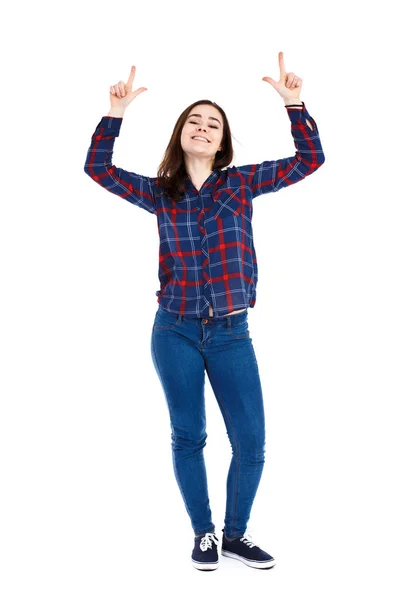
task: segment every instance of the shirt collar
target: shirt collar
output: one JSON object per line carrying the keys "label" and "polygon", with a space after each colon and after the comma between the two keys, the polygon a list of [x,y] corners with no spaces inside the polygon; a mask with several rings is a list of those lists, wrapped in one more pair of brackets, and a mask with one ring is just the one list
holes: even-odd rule
{"label": "shirt collar", "polygon": [[[215,189],[222,179],[221,176],[223,171],[217,168],[215,168],[205,181],[207,187],[209,191],[213,194]],[[191,180],[189,176],[186,176],[184,180],[186,189],[191,189],[192,187],[196,189]]]}

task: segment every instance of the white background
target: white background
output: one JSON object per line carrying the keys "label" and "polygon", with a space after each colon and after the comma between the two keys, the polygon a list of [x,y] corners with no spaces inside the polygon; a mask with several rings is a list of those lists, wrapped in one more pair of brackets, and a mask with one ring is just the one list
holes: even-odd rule
{"label": "white background", "polygon": [[[18,6],[4,18],[2,85],[1,302],[0,539],[2,573],[0,590],[3,600],[38,598],[64,600],[151,598],[255,597],[257,592],[271,599],[398,598],[399,532],[398,495],[399,311],[398,74],[395,21],[388,4],[298,2],[247,2],[81,2],[75,6],[40,2]],[[272,571],[258,571],[222,556],[219,570],[207,576],[190,566],[193,532],[173,474],[168,412],[150,354],[151,331],[157,306],[158,240],[156,217],[101,188],[83,172],[86,155],[95,126],[109,110],[109,88],[137,68],[134,88],[148,87],[128,108],[115,146],[112,164],[154,178],[178,116],[190,103],[206,97],[225,109],[234,135],[235,166],[295,155],[295,149],[283,100],[263,76],[279,79],[278,52],[283,50],[286,69],[304,78],[301,98],[318,126],[326,161],[318,171],[297,184],[254,200],[253,225],[259,270],[256,307],[249,309],[249,325],[262,379],[267,425],[266,464],[248,527],[255,541],[278,561]],[[205,453],[213,518],[220,541],[224,518],[226,479],[232,454],[222,417],[206,377],[208,437]]]}

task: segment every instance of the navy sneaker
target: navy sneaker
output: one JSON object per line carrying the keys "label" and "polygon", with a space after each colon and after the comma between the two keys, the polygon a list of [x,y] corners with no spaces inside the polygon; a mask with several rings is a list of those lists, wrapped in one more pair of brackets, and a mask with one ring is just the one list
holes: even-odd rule
{"label": "navy sneaker", "polygon": [[192,555],[192,563],[194,567],[200,570],[214,570],[218,568],[219,562],[218,551],[217,546],[218,540],[215,536],[214,532],[206,533],[201,536],[195,537],[195,543]]}
{"label": "navy sneaker", "polygon": [[226,557],[239,560],[249,566],[261,569],[268,569],[275,566],[275,559],[269,554],[258,547],[252,540],[250,535],[246,532],[241,537],[237,537],[230,541],[226,539],[223,528],[223,533],[221,554]]}

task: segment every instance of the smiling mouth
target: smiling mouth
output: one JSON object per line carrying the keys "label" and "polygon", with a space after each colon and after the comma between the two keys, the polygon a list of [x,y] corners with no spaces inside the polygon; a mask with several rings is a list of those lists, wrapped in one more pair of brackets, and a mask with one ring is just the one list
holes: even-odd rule
{"label": "smiling mouth", "polygon": [[196,138],[197,137],[192,137],[192,140],[197,141],[199,141],[205,143],[211,143],[208,140]]}

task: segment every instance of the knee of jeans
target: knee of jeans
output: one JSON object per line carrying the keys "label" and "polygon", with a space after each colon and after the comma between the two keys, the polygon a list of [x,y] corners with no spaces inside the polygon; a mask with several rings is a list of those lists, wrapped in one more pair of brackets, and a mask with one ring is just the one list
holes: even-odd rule
{"label": "knee of jeans", "polygon": [[247,436],[239,441],[238,448],[238,452],[242,460],[255,463],[260,462],[264,462],[265,458],[265,449],[266,447],[265,438],[263,435],[259,440],[254,436]]}
{"label": "knee of jeans", "polygon": [[265,450],[259,450],[259,452],[255,449],[251,451],[240,452],[240,463],[248,465],[257,465],[265,463]]}
{"label": "knee of jeans", "polygon": [[171,435],[172,441],[172,445],[175,450],[186,450],[190,452],[198,451],[204,448],[206,444],[207,433],[185,432],[178,432],[172,429]]}

